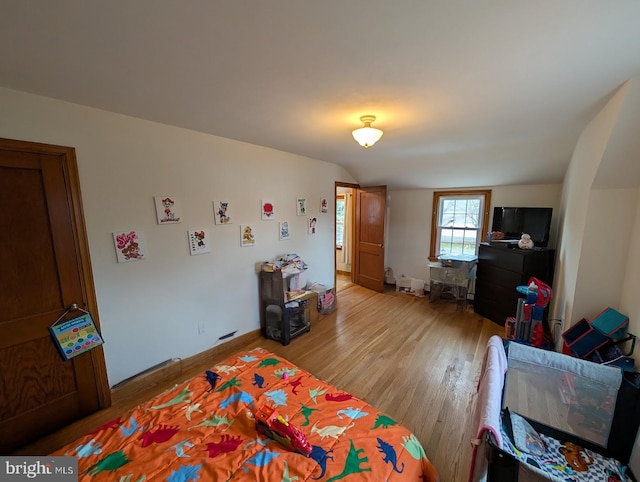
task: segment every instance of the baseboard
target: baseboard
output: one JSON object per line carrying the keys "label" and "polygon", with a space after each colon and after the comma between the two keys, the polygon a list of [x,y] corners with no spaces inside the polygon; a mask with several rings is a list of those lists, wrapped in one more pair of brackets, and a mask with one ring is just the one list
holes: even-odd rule
{"label": "baseboard", "polygon": [[163,385],[172,380],[176,382],[194,375],[194,371],[198,370],[201,366],[213,365],[222,355],[229,356],[252,341],[261,337],[260,329],[239,336],[185,359],[171,359],[117,384],[111,390],[112,405],[133,397],[146,390],[158,385]]}
{"label": "baseboard", "polygon": [[112,403],[116,403],[120,401],[125,400],[172,377],[179,377],[182,373],[182,359],[171,359],[156,366],[150,368],[115,385],[111,390],[111,395]]}
{"label": "baseboard", "polygon": [[182,361],[182,370],[183,374],[188,374],[199,367],[206,365],[212,360],[216,359],[222,353],[230,355],[236,352],[240,348],[245,346],[252,341],[261,337],[261,331],[258,329],[230,339],[226,342],[215,346],[209,349],[192,356]]}

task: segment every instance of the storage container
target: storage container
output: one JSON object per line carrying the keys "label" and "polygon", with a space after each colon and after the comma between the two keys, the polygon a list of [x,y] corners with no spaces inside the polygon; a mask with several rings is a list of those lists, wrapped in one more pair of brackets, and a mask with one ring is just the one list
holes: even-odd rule
{"label": "storage container", "polygon": [[580,358],[584,358],[588,356],[597,349],[605,345],[609,340],[609,338],[593,328],[587,319],[583,318],[564,332],[562,336],[564,344],[563,351],[566,354],[573,355]]}
{"label": "storage container", "polygon": [[430,268],[430,280],[433,282],[437,282],[467,287],[470,279],[470,273],[472,272],[462,269],[439,266],[432,266]]}
{"label": "storage container", "polygon": [[597,330],[602,334],[610,338],[615,341],[623,338],[627,335],[627,331],[629,322],[629,318],[625,315],[612,308],[606,308],[595,318],[590,322],[591,326]]}
{"label": "storage container", "polygon": [[468,271],[477,263],[477,256],[473,255],[450,254],[448,255],[443,255],[438,258],[440,264],[444,267],[448,267],[462,269]]}

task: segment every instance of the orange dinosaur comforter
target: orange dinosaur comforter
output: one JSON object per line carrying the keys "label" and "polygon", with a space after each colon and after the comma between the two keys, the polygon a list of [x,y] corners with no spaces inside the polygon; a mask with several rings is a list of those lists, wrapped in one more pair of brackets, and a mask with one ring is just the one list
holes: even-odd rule
{"label": "orange dinosaur comforter", "polygon": [[[338,481],[438,481],[437,473],[427,458],[420,443],[411,432],[365,402],[318,379],[284,359],[262,349],[258,348],[231,357],[202,374],[171,389],[59,450],[53,455],[73,455],[78,457],[80,481],[118,481],[137,482],[153,480],[182,481]],[[312,447],[311,455],[306,456],[288,449],[257,431],[254,415],[264,404],[273,408],[305,435]]]}

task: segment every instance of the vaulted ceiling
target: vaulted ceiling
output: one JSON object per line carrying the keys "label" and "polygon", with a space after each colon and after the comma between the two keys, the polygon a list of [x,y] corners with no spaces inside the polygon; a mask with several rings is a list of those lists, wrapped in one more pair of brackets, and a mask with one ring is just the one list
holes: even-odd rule
{"label": "vaulted ceiling", "polygon": [[[640,3],[636,0],[467,0],[321,0],[198,0],[183,2],[172,0],[0,0],[0,86],[37,94],[273,148],[343,165],[363,185],[386,184],[393,188],[441,188],[561,182],[580,132],[624,82],[640,75]],[[367,150],[358,145],[350,135],[364,113],[378,116],[374,126],[385,131],[381,141]]]}

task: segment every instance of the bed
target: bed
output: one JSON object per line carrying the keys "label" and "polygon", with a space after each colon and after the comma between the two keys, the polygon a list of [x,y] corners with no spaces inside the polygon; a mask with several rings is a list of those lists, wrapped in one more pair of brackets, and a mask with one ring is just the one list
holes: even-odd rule
{"label": "bed", "polygon": [[[174,387],[57,451],[53,455],[72,455],[78,459],[79,481],[122,480],[133,482],[149,480],[188,481],[299,481],[374,480],[435,482],[440,479],[414,434],[387,415],[354,396],[339,390],[282,358],[261,348],[234,355],[201,374]],[[257,430],[254,414],[265,406],[271,408],[305,435],[312,448],[310,456],[298,453],[267,437]]]}

